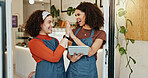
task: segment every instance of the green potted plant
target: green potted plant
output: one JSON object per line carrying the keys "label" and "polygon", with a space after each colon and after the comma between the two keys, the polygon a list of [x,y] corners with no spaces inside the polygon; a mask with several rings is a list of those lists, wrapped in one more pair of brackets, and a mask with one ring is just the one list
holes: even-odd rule
{"label": "green potted plant", "polygon": [[53,17],[54,19],[55,17],[55,24],[54,28],[56,26],[60,26],[61,24],[61,20],[62,22],[60,15],[60,10],[55,8],[55,6],[53,5],[49,8],[51,9],[51,13]]}
{"label": "green potted plant", "polygon": [[73,14],[74,14],[75,10],[76,9],[72,7],[68,7],[67,10],[67,15],[70,16]]}

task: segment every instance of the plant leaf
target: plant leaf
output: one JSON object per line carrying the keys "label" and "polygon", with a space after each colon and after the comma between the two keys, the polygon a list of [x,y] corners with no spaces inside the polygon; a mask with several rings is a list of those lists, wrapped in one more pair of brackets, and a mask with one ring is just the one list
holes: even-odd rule
{"label": "plant leaf", "polygon": [[58,17],[59,15],[59,11],[60,13],[59,9],[55,11],[55,17]]}
{"label": "plant leaf", "polygon": [[127,29],[123,26],[120,26],[120,33],[125,34],[127,33]]}
{"label": "plant leaf", "polygon": [[75,12],[75,8],[72,9],[72,14],[76,13]]}
{"label": "plant leaf", "polygon": [[133,45],[135,42],[135,40],[131,39],[129,39]]}
{"label": "plant leaf", "polygon": [[126,50],[122,47],[120,47],[119,50],[120,54],[122,55],[126,53]]}
{"label": "plant leaf", "polygon": [[67,13],[70,17],[73,13],[74,15],[75,8],[71,7],[68,7],[67,12]]}
{"label": "plant leaf", "polygon": [[120,49],[120,45],[119,42],[116,46],[117,49],[118,45]]}
{"label": "plant leaf", "polygon": [[126,13],[126,11],[122,8],[121,7],[118,11],[119,18],[120,17],[121,17],[125,15]]}
{"label": "plant leaf", "polygon": [[132,27],[133,25],[133,24],[131,20],[129,19],[125,20],[128,22],[129,21],[131,25]]}
{"label": "plant leaf", "polygon": [[119,11],[124,11],[124,9],[123,8],[119,8],[118,12]]}
{"label": "plant leaf", "polygon": [[131,60],[132,58],[133,63],[136,64],[136,63],[135,59],[130,56],[129,57]]}

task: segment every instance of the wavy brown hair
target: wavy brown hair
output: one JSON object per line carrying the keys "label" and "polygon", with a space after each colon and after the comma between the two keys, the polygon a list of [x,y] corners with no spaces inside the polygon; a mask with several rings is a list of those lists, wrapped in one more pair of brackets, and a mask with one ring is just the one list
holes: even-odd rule
{"label": "wavy brown hair", "polygon": [[102,12],[96,5],[89,2],[82,2],[84,3],[79,3],[81,4],[77,6],[76,9],[80,10],[85,13],[86,16],[85,23],[86,24],[90,26],[90,28],[96,29],[99,30],[102,26],[103,28],[104,20],[103,13]]}
{"label": "wavy brown hair", "polygon": [[42,12],[46,10],[36,10],[36,11],[32,13],[26,23],[25,28],[25,32],[31,36],[34,37],[38,35],[41,29],[41,26],[39,25],[43,24],[44,20],[42,18]]}

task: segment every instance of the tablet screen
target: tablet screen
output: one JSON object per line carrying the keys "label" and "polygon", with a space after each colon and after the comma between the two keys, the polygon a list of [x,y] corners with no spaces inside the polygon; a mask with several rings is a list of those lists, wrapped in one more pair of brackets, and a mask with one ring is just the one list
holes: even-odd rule
{"label": "tablet screen", "polygon": [[74,52],[77,54],[81,53],[85,55],[88,55],[89,49],[89,47],[87,46],[69,46],[68,49],[70,55],[74,55]]}

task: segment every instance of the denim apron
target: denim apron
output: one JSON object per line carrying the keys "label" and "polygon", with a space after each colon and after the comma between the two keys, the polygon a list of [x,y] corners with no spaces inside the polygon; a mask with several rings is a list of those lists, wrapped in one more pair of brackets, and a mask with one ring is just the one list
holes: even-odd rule
{"label": "denim apron", "polygon": [[[94,55],[90,57],[89,57],[86,55],[85,54],[82,58],[77,61],[73,63],[71,61],[70,63],[66,73],[67,78],[98,78],[97,70],[96,65],[95,55]],[[93,43],[93,39],[92,38],[95,30],[93,29],[91,33],[91,36],[89,38],[81,39],[80,40],[86,45],[90,47],[91,47]],[[76,31],[75,35],[77,35],[77,34],[81,28],[81,27]],[[77,46],[77,45],[74,41],[72,44],[73,46]]]}
{"label": "denim apron", "polygon": [[[42,62],[37,63],[36,69],[35,78],[66,78],[66,75],[64,65],[63,56],[62,56],[59,62],[51,62],[44,60],[40,61]],[[42,40],[48,48],[49,48],[54,52],[59,44],[58,45],[58,41],[54,38],[51,40],[46,40],[44,39]],[[37,39],[40,39],[38,38],[34,37]]]}

